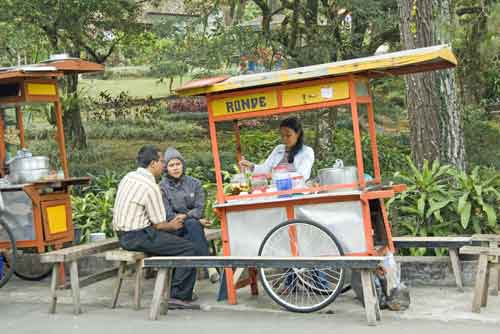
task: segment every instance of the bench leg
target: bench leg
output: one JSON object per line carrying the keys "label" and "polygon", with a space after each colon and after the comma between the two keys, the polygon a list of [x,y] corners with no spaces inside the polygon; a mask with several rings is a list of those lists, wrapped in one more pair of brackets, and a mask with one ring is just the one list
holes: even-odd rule
{"label": "bench leg", "polygon": [[492,267],[489,272],[490,279],[489,283],[490,291],[490,295],[494,296],[498,296],[499,294],[500,281],[499,278],[500,271],[496,268]]}
{"label": "bench leg", "polygon": [[142,284],[142,260],[137,262],[136,267],[135,285],[134,292],[134,305],[136,310],[139,310],[141,307]]}
{"label": "bench leg", "polygon": [[51,289],[50,293],[51,297],[49,309],[49,313],[53,314],[56,312],[57,294],[58,274],[59,270],[59,266],[58,264],[54,264],[52,268],[51,286],[50,290]]}
{"label": "bench leg", "polygon": [[81,313],[80,298],[79,282],[78,271],[78,265],[76,260],[71,262],[70,267],[70,277],[72,294],[73,300],[74,314],[77,315]]}
{"label": "bench leg", "polygon": [[480,254],[478,264],[474,292],[472,306],[472,312],[480,313],[480,308],[483,304],[484,292],[485,287],[487,290],[487,283],[486,278],[487,274],[488,256],[484,254]]}
{"label": "bench leg", "polygon": [[164,284],[164,291],[163,295],[164,301],[163,305],[161,308],[161,314],[167,315],[168,311],[168,303],[170,299],[171,287],[172,280],[173,274],[173,269],[168,267]]}
{"label": "bench leg", "polygon": [[125,261],[121,261],[119,265],[117,277],[115,284],[115,286],[111,305],[111,309],[116,307],[119,295],[126,270],[126,263]]}
{"label": "bench leg", "polygon": [[251,289],[251,293],[253,296],[257,296],[258,294],[258,288],[257,269],[255,268],[249,268],[249,272]]}
{"label": "bench leg", "polygon": [[163,291],[165,287],[165,282],[167,275],[167,269],[163,268],[158,271],[155,283],[153,298],[151,305],[149,319],[152,320],[157,320],[159,317],[163,294]]}
{"label": "bench leg", "polygon": [[481,307],[485,307],[487,306],[488,292],[488,286],[490,274],[489,266],[487,262],[486,270],[486,274],[483,291],[482,292]]}
{"label": "bench leg", "polygon": [[457,249],[451,249],[450,247],[449,251],[449,255],[451,262],[452,269],[455,279],[457,287],[460,292],[464,291],[462,279],[461,274],[461,267],[460,262],[458,256]]}
{"label": "bench leg", "polygon": [[[361,276],[363,293],[364,299],[365,309],[368,325],[372,326],[376,325],[377,318],[377,314],[378,302],[377,298],[375,295],[375,290],[373,289],[372,274],[370,270],[361,270]],[[378,317],[379,319],[380,315],[379,313]]]}

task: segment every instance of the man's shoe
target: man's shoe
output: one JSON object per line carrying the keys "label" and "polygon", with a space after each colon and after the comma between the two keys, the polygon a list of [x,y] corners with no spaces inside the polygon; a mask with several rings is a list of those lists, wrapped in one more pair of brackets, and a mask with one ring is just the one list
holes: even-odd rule
{"label": "man's shoe", "polygon": [[201,309],[201,306],[187,301],[179,300],[181,299],[170,298],[168,304],[168,309],[171,310],[180,309],[199,310]]}

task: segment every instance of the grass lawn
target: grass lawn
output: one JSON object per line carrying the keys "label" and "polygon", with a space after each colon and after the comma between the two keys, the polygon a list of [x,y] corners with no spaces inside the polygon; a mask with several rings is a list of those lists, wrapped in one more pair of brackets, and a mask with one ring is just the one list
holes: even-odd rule
{"label": "grass lawn", "polygon": [[[158,78],[144,77],[146,78],[135,78],[113,79],[106,80],[98,79],[80,79],[80,89],[90,96],[98,96],[101,91],[108,91],[111,95],[115,96],[120,94],[120,92],[124,91],[129,95],[133,97],[142,98],[150,96],[155,97],[161,97],[171,95],[169,91],[169,80],[160,83]],[[173,85],[173,90],[181,85],[180,79],[176,78]],[[182,83],[185,83],[189,80],[185,77]]]}

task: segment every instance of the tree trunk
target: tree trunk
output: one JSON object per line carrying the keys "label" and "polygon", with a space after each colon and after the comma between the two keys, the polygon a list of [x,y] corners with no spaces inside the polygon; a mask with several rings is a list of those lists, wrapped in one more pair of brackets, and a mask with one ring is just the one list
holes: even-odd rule
{"label": "tree trunk", "polygon": [[[461,105],[458,100],[455,73],[451,70],[443,70],[409,75],[405,76],[406,88],[406,96],[410,126],[410,138],[413,159],[417,166],[421,167],[424,159],[431,161],[438,159],[446,163],[454,164],[460,170],[465,170],[465,152],[461,122]],[[401,40],[405,49],[425,47],[447,42],[451,39],[447,32],[449,25],[453,18],[451,14],[449,0],[418,0],[414,1],[398,0],[400,19]],[[410,27],[415,20],[416,32],[414,37]],[[411,13],[415,4],[416,14],[414,19]]]}
{"label": "tree trunk", "polygon": [[[441,160],[455,166],[461,170],[465,170],[466,166],[465,157],[465,148],[462,124],[463,106],[459,100],[457,80],[456,76],[457,72],[453,70],[443,70],[437,72],[440,96],[441,96],[440,113],[441,137]],[[451,0],[434,0],[434,5],[437,10],[438,16],[436,27],[436,38],[439,43],[449,43],[452,39],[449,33],[450,29],[444,28],[454,21],[453,11],[451,5]]]}
{"label": "tree trunk", "polygon": [[[410,140],[413,160],[417,166],[421,167],[424,160],[433,161],[440,158],[440,138],[438,110],[435,86],[435,74],[431,72],[408,75],[405,76],[406,88],[406,97],[410,127]],[[421,7],[425,3],[430,0],[417,0],[417,14],[416,21],[417,30],[416,41],[409,26],[413,20],[412,17],[413,1],[402,0],[398,0],[398,4],[400,15],[400,23],[401,39],[404,49],[411,49],[432,43],[432,36],[429,24],[431,24],[432,14],[432,8]]]}
{"label": "tree trunk", "polygon": [[66,99],[67,103],[64,107],[63,120],[66,138],[71,142],[73,146],[80,149],[87,147],[86,134],[83,126],[78,98],[78,74],[68,74],[65,79],[66,83]]}

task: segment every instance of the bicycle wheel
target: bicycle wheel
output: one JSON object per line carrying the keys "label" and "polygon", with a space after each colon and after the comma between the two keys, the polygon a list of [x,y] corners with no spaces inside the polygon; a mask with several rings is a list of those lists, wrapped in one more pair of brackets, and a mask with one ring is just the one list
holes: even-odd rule
{"label": "bicycle wheel", "polygon": [[[328,306],[341,292],[344,282],[345,270],[340,268],[317,267],[319,268],[287,268],[283,269],[271,268],[260,268],[259,273],[264,288],[270,297],[277,303],[290,311],[304,313],[314,312]],[[313,221],[295,219],[281,223],[273,228],[265,237],[259,249],[259,256],[291,257],[296,256],[306,257],[329,256],[340,256],[344,254],[340,245],[334,236],[327,228]]]}
{"label": "bicycle wheel", "polygon": [[35,249],[23,249],[22,254],[18,252],[17,256],[16,267],[14,273],[16,276],[24,280],[33,281],[39,281],[51,275],[52,271],[52,265],[50,264],[40,263],[40,256]]}
{"label": "bicycle wheel", "polygon": [[16,264],[17,252],[15,241],[13,234],[11,230],[4,221],[0,219],[0,267],[0,288],[8,282],[14,272]]}

